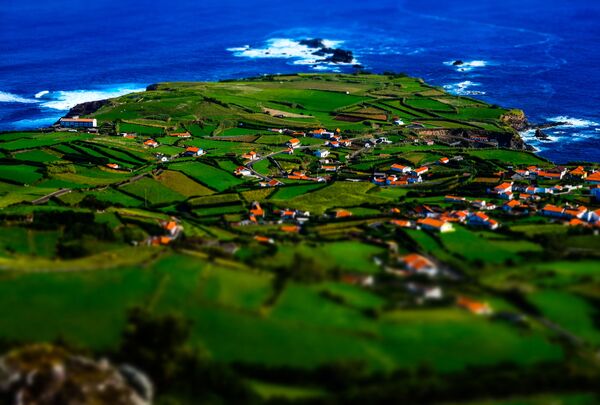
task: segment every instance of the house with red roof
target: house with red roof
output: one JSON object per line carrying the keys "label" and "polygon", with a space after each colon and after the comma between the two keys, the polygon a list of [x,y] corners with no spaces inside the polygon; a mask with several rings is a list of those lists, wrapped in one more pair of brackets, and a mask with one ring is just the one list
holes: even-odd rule
{"label": "house with red roof", "polygon": [[438,163],[444,165],[449,163],[450,162],[449,158],[445,157],[443,157],[438,160]]}
{"label": "house with red roof", "polygon": [[253,174],[251,170],[244,166],[238,166],[234,171],[234,175],[239,176],[250,176]]}

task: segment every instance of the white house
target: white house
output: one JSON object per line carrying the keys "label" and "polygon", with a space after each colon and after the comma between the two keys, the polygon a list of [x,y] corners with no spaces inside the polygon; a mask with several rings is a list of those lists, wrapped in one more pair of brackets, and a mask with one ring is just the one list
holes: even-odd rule
{"label": "white house", "polygon": [[314,152],[314,155],[319,158],[325,158],[329,156],[330,154],[329,150],[318,150]]}

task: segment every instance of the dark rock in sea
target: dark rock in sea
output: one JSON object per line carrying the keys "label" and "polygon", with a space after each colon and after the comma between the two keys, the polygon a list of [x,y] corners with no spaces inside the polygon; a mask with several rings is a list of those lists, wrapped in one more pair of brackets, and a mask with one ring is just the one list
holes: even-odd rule
{"label": "dark rock in sea", "polygon": [[349,51],[341,49],[334,49],[332,54],[324,59],[324,61],[336,63],[351,63],[354,59],[352,51]]}
{"label": "dark rock in sea", "polygon": [[70,117],[91,114],[95,112],[103,106],[109,102],[109,100],[96,100],[98,101],[93,101],[81,103],[76,105],[70,109],[66,116],[66,117]]}
{"label": "dark rock in sea", "polygon": [[323,39],[319,38],[315,38],[313,39],[308,39],[300,40],[299,43],[306,46],[310,48],[323,48],[325,47],[323,41]]}
{"label": "dark rock in sea", "polygon": [[451,64],[454,66],[460,66],[464,64],[465,63],[461,60],[456,60]]}
{"label": "dark rock in sea", "polygon": [[542,130],[538,128],[535,132],[535,137],[540,140],[546,141],[550,139],[549,138]]}
{"label": "dark rock in sea", "polygon": [[552,128],[565,125],[569,125],[569,123],[565,122],[548,122],[550,123],[546,123],[539,125],[535,126],[535,128],[539,129],[543,129]]}

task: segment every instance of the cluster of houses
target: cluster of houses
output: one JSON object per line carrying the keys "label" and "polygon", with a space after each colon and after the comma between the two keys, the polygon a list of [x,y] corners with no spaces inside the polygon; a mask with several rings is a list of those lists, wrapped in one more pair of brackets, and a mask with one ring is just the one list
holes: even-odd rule
{"label": "cluster of houses", "polygon": [[406,185],[416,183],[420,183],[423,181],[422,176],[429,171],[429,167],[424,166],[414,169],[409,166],[398,164],[392,164],[390,168],[391,173],[374,173],[372,180],[373,184],[391,186]]}
{"label": "cluster of houses", "polygon": [[[422,205],[415,208],[411,214],[418,219],[415,221],[404,219],[393,219],[389,222],[394,225],[403,228],[419,229],[443,233],[454,231],[454,224],[465,224],[469,226],[494,230],[498,229],[500,223],[481,211],[459,210],[445,210],[427,205]],[[447,196],[445,200],[454,202],[459,201],[467,201],[461,197]],[[391,213],[394,214],[400,213],[398,209],[393,209]]]}
{"label": "cluster of houses", "polygon": [[584,206],[572,206],[562,207],[551,204],[547,204],[538,212],[543,216],[567,221],[568,225],[575,226],[595,227],[600,228],[600,209],[594,210],[590,210]]}
{"label": "cluster of houses", "polygon": [[[280,224],[280,230],[287,233],[297,233],[301,231],[301,226],[309,220],[310,216],[310,212],[290,209],[274,210],[269,216],[264,208],[261,206],[259,202],[255,201],[251,205],[249,211],[248,219],[241,221],[238,225],[264,224],[269,225]],[[275,243],[273,238],[262,236],[256,236],[254,239],[260,243],[274,244]]]}
{"label": "cluster of houses", "polygon": [[175,240],[181,235],[183,231],[183,227],[176,218],[172,218],[167,221],[160,221],[160,226],[163,230],[164,234],[150,237],[146,240],[146,244],[150,246],[168,245]]}

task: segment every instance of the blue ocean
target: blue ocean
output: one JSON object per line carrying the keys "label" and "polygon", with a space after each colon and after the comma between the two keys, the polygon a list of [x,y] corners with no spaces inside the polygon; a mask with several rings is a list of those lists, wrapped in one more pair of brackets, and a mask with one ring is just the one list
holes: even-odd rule
{"label": "blue ocean", "polygon": [[[471,95],[502,106],[523,108],[532,123],[563,122],[560,126],[546,130],[550,140],[540,142],[530,132],[522,134],[542,155],[558,162],[600,160],[600,3],[588,1],[516,0],[495,1],[383,0],[368,2],[307,0],[300,2],[210,0],[206,1],[178,0],[165,1],[99,0],[92,2],[73,0],[1,0],[0,12],[0,130],[35,128],[52,123],[76,103],[111,97],[143,89],[149,84],[161,81],[185,81],[229,79],[272,73],[329,71],[353,72],[352,65],[315,63],[299,40],[320,37],[330,45],[353,51],[356,62],[372,72],[396,71],[420,77],[453,93]],[[453,60],[463,60],[462,66],[451,65]]]}

